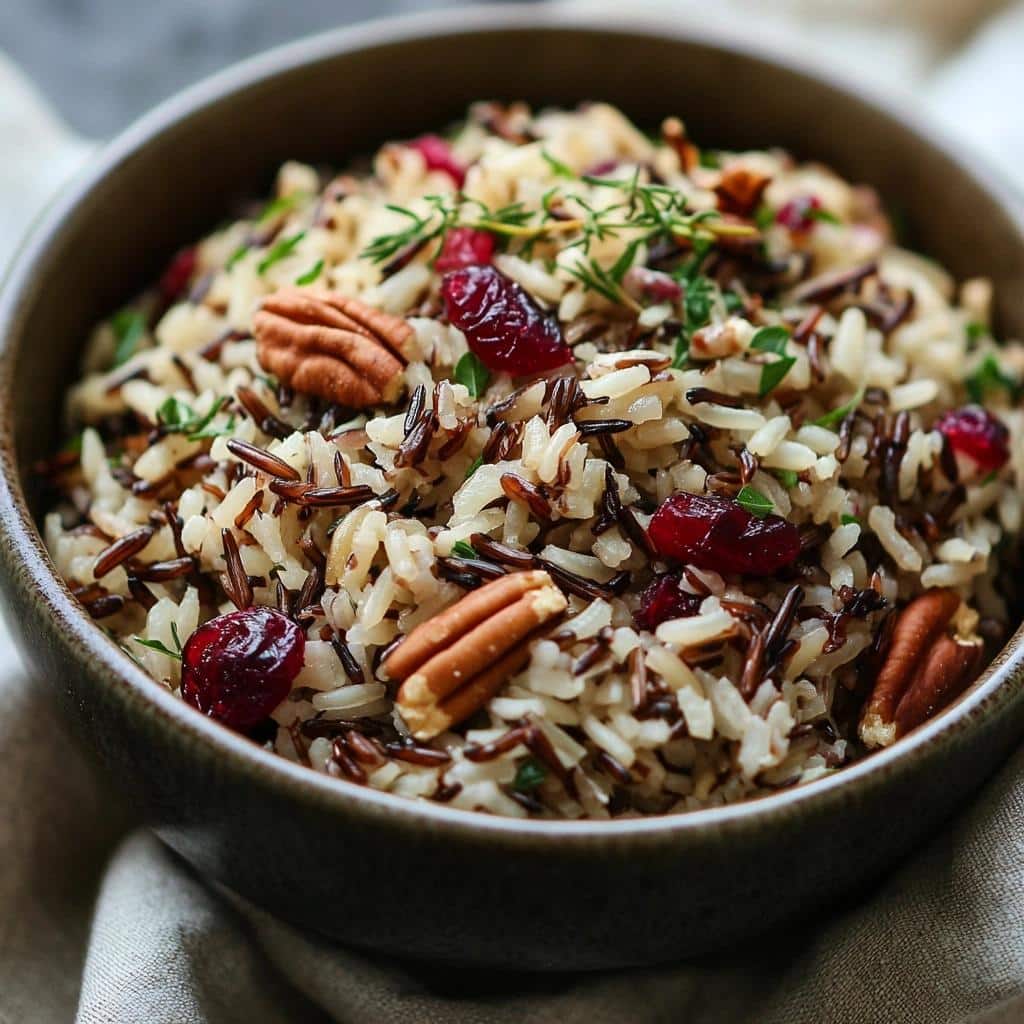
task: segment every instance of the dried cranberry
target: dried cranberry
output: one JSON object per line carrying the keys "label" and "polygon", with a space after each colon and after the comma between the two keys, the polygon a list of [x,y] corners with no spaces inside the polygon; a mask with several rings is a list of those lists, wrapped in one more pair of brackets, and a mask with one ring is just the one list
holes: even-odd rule
{"label": "dried cranberry", "polygon": [[777,222],[792,232],[808,232],[814,225],[816,219],[813,213],[823,208],[820,200],[814,195],[796,197],[785,203],[775,216]]}
{"label": "dried cranberry", "polygon": [[603,177],[610,174],[618,168],[622,162],[620,159],[613,158],[603,160],[588,167],[584,173],[588,177]]}
{"label": "dried cranberry", "polygon": [[488,232],[466,227],[451,228],[446,234],[440,253],[435,261],[435,268],[438,272],[443,273],[471,266],[487,265],[491,263],[495,248],[495,237]]}
{"label": "dried cranberry", "polygon": [[660,623],[673,619],[692,616],[698,613],[702,600],[700,596],[687,592],[681,588],[679,574],[666,573],[656,577],[640,595],[640,606],[634,614],[634,622],[640,630],[654,631]]}
{"label": "dried cranberry", "polygon": [[441,289],[449,321],[465,334],[469,347],[490,370],[520,375],[548,370],[572,362],[572,352],[563,339],[556,320],[542,312],[520,286],[490,266],[473,266],[450,272],[443,279]]}
{"label": "dried cranberry", "polygon": [[419,137],[407,143],[409,147],[419,152],[425,161],[428,170],[439,170],[448,174],[460,189],[464,183],[467,168],[456,158],[448,142],[440,136],[429,134]]}
{"label": "dried cranberry", "polygon": [[180,297],[187,287],[195,271],[197,264],[197,252],[196,247],[190,247],[181,250],[177,253],[165,270],[159,281],[159,288],[163,301],[167,304],[173,303]]}
{"label": "dried cranberry", "polygon": [[190,636],[183,650],[181,690],[184,699],[205,714],[238,731],[245,731],[259,724],[287,697],[304,661],[305,635],[298,626],[280,612],[264,607],[255,607],[229,613],[212,619],[201,626]]}
{"label": "dried cranberry", "polygon": [[623,276],[623,286],[635,298],[647,297],[657,302],[674,302],[682,297],[682,286],[666,273],[634,265]]}
{"label": "dried cranberry", "polygon": [[656,511],[649,525],[648,533],[657,552],[664,557],[711,570],[761,576],[769,575],[795,561],[801,551],[798,527],[775,514],[756,518],[733,500],[710,495],[702,496],[679,492],[666,499]]}
{"label": "dried cranberry", "polygon": [[1000,469],[1009,459],[1009,431],[1002,421],[980,406],[970,405],[945,413],[934,426],[949,440],[950,445],[956,453],[969,457],[983,470],[991,471]]}

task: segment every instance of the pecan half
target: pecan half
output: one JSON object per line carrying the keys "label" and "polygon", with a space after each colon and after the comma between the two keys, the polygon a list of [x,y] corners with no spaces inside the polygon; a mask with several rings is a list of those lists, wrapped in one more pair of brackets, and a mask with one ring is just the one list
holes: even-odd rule
{"label": "pecan half", "polygon": [[862,714],[859,726],[860,739],[869,747],[888,747],[898,738],[930,718],[963,692],[976,677],[981,667],[983,647],[980,641],[967,641],[948,636],[947,629],[960,604],[960,597],[950,589],[934,589],[926,592],[907,605],[897,619],[888,653]]}
{"label": "pecan half", "polygon": [[526,664],[529,656],[528,638],[539,626],[561,614],[567,607],[566,598],[553,584],[549,575],[542,571],[524,571],[504,576],[470,593],[448,609],[414,629],[385,660],[382,667],[391,679],[401,682],[395,702],[416,739],[427,740],[461,722],[485,705],[509,678]]}
{"label": "pecan half", "polygon": [[262,367],[292,388],[354,409],[395,401],[401,389],[404,368],[414,331],[407,322],[356,300],[327,292],[286,288],[269,295],[253,318],[253,332],[258,344],[258,358]]}

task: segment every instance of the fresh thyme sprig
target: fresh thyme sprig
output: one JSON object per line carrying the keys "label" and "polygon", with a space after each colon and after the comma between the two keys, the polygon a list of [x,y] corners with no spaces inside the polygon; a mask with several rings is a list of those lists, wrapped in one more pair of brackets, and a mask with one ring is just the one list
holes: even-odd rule
{"label": "fresh thyme sprig", "polygon": [[[422,248],[442,237],[450,228],[463,227],[489,232],[522,245],[525,255],[532,251],[532,243],[544,237],[579,236],[568,241],[565,248],[580,248],[588,256],[593,243],[628,231],[637,232],[637,243],[665,236],[709,245],[725,236],[747,236],[757,231],[748,225],[726,222],[716,210],[687,211],[685,195],[667,186],[641,182],[639,167],[630,179],[613,179],[583,176],[580,180],[594,188],[614,188],[624,193],[621,199],[604,207],[595,206],[583,196],[560,185],[549,190],[541,200],[540,209],[532,212],[519,202],[493,210],[480,201],[457,195],[424,197],[428,208],[422,213],[406,207],[391,205],[387,208],[409,221],[402,229],[375,237],[362,251],[362,257],[382,264],[409,250]],[[580,266],[580,280],[615,301],[624,302],[620,288],[611,287],[605,271],[592,260]]]}

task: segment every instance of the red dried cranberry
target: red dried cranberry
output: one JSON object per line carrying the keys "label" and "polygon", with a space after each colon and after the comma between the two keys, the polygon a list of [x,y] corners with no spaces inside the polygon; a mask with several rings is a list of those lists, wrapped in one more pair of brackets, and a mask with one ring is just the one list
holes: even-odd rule
{"label": "red dried cranberry", "polygon": [[467,168],[456,158],[448,142],[439,136],[427,134],[410,141],[407,145],[421,154],[428,170],[439,170],[448,174],[460,189],[464,183]]}
{"label": "red dried cranberry", "polygon": [[661,556],[707,569],[760,576],[769,575],[795,561],[801,551],[798,527],[775,514],[756,518],[733,500],[710,495],[700,496],[680,491],[663,501],[650,521],[648,532],[654,547]]}
{"label": "red dried cranberry", "polygon": [[187,287],[195,271],[197,263],[197,247],[189,247],[178,252],[167,267],[160,279],[159,289],[164,302],[168,305],[178,300]]}
{"label": "red dried cranberry", "polygon": [[304,661],[305,635],[297,625],[278,611],[264,607],[254,607],[229,613],[212,619],[199,627],[189,638],[183,650],[181,690],[184,699],[205,714],[238,731],[246,731],[264,721],[288,695]]}
{"label": "red dried cranberry", "polygon": [[622,162],[620,159],[612,158],[596,163],[587,168],[584,174],[589,177],[603,177],[610,174],[618,168]]}
{"label": "red dried cranberry", "polygon": [[814,212],[823,208],[820,200],[814,195],[796,197],[785,203],[776,215],[776,221],[793,233],[808,232],[815,224]]}
{"label": "red dried cranberry", "polygon": [[702,600],[700,596],[681,590],[679,574],[666,573],[656,577],[640,595],[640,606],[634,614],[634,621],[638,628],[653,632],[660,623],[673,619],[692,616],[698,613]]}
{"label": "red dried cranberry", "polygon": [[572,352],[563,339],[556,320],[542,312],[520,286],[490,266],[473,266],[450,272],[443,279],[441,289],[449,321],[465,334],[469,347],[490,370],[520,375],[548,370],[572,362]]}
{"label": "red dried cranberry", "polygon": [[674,302],[682,296],[682,286],[666,273],[634,265],[623,276],[623,286],[635,298],[647,297],[657,302]]}
{"label": "red dried cranberry", "polygon": [[446,233],[440,254],[435,261],[435,268],[438,272],[443,273],[471,266],[487,265],[491,263],[495,248],[495,237],[488,232],[466,227],[457,227],[451,229]]}
{"label": "red dried cranberry", "polygon": [[1009,431],[1002,421],[980,406],[969,405],[946,413],[938,421],[935,426],[948,440],[955,453],[970,457],[982,470],[991,471],[1000,469],[1009,459]]}

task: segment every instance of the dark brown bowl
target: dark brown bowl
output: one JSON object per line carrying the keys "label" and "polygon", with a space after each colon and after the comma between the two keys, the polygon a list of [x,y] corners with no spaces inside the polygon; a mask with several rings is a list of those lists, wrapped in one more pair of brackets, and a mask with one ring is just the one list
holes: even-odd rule
{"label": "dark brown bowl", "polygon": [[0,460],[0,559],[7,607],[24,652],[87,744],[165,841],[198,868],[290,920],[376,950],[461,963],[523,968],[591,968],[659,961],[707,950],[834,903],[839,894],[882,873],[967,796],[1006,755],[1024,727],[1024,656],[1017,636],[965,699],[892,749],[811,785],[740,806],[637,821],[570,823],[506,820],[398,798],[321,776],[278,759],[186,707],[145,676],[74,603],[43,548],[34,520],[42,511],[27,469],[59,442],[58,414],[88,327],[154,275],[175,247],[213,227],[233,199],[260,190],[285,157],[339,163],[384,141],[444,124],[479,97],[573,104],[588,97],[609,100],[649,127],[678,111],[698,139],[732,146],[783,145],[877,186],[903,208],[917,244],[960,275],[985,274],[995,279],[1000,329],[1024,337],[1024,220],[1020,204],[1004,187],[925,128],[829,78],[703,34],[530,7],[455,11],[328,34],[254,59],[188,91],[125,132],[60,198],[21,254],[0,297]]}

